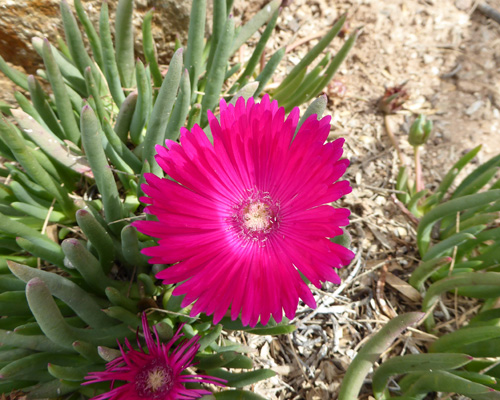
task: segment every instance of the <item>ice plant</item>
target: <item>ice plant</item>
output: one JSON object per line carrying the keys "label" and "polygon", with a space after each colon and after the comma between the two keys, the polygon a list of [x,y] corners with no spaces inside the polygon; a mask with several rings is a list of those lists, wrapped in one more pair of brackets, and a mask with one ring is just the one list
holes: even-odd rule
{"label": "ice plant", "polygon": [[[112,17],[106,1],[101,3],[99,16],[81,0],[60,0],[60,6],[64,36],[55,45],[42,38],[32,37],[33,48],[44,61],[38,74],[28,76],[0,57],[0,72],[22,89],[14,94],[18,105],[0,103],[0,346],[0,393],[22,390],[30,400],[94,395],[94,387],[80,385],[89,371],[100,371],[109,358],[98,356],[97,347],[116,347],[116,342],[134,338],[133,330],[141,324],[139,311],[147,307],[178,311],[177,299],[170,300],[171,289],[154,278],[154,271],[139,250],[154,244],[128,224],[142,212],[138,198],[144,173],[158,171],[154,160],[155,146],[166,139],[177,140],[182,126],[208,125],[207,110],[216,107],[220,96],[260,97],[285,54],[285,48],[280,48],[263,64],[259,63],[278,22],[281,0],[272,0],[243,25],[235,26],[231,1],[215,0],[211,9],[214,28],[210,34],[206,28],[207,0],[193,0],[187,37],[170,59],[158,59],[153,33],[154,10],[142,15],[142,35],[136,36],[134,0],[114,1]],[[346,20],[343,15],[272,93],[286,99],[288,108],[308,102],[325,88],[353,44],[357,34],[351,35],[332,58],[328,48]],[[227,378],[230,386],[239,388],[273,376],[269,369],[233,373],[234,369],[252,370],[252,360],[243,354],[234,355],[235,343],[215,344],[223,327],[191,319],[183,330],[202,336],[201,348],[207,349],[198,355],[207,374]],[[258,33],[259,39],[248,58],[233,62],[233,55],[253,35]],[[170,326],[177,326],[183,317],[169,312],[161,320]],[[270,331],[275,334],[290,330],[290,326],[277,326]],[[246,392],[238,389],[234,397]],[[140,56],[134,50],[143,47]]]}
{"label": "ice plant", "polygon": [[[148,352],[145,352],[138,339],[139,350],[133,349],[127,338],[125,341],[126,349],[119,345],[121,356],[108,363],[104,372],[92,372],[86,377],[87,381],[84,385],[105,381],[112,381],[112,388],[109,392],[96,396],[93,400],[109,399],[114,400],[168,400],[195,399],[205,395],[211,395],[209,391],[202,389],[189,389],[184,386],[185,383],[203,382],[222,386],[225,381],[221,379],[209,376],[184,374],[185,370],[193,365],[193,360],[200,346],[198,342],[200,337],[195,336],[189,340],[183,340],[175,347],[175,342],[183,337],[181,331],[182,325],[168,343],[160,343],[157,331],[154,327],[155,339],[151,334],[145,313],[142,317],[142,326]],[[126,381],[123,385],[113,388],[115,381]]]}
{"label": "ice plant", "polygon": [[233,321],[240,314],[244,325],[268,324],[271,314],[277,322],[281,321],[283,310],[288,318],[293,318],[300,298],[312,308],[317,305],[301,273],[316,287],[320,287],[322,281],[341,282],[334,269],[347,265],[354,258],[351,251],[328,239],[343,234],[340,227],[348,224],[349,210],[326,205],[351,192],[349,181],[337,181],[344,173],[349,162],[342,157],[344,138],[325,144],[330,128],[330,116],[318,120],[316,114],[307,118],[295,135],[299,119],[299,109],[295,107],[285,120],[285,110],[265,95],[260,103],[239,98],[234,106],[222,100],[220,104],[220,121],[209,111],[208,118],[213,140],[213,145],[202,129],[195,125],[192,130],[182,129],[180,143],[167,140],[166,147],[156,146],[156,161],[173,180],[160,178],[147,173],[142,201],[149,204],[145,211],[156,216],[159,221],[137,221],[135,225],[139,231],[159,238],[158,246],[146,248],[142,252],[151,257],[150,263],[175,264],[156,274],[166,284],[183,283],[175,288],[173,295],[185,295],[182,306],[195,302],[190,314],[214,314],[214,323],[220,321],[230,307]]}

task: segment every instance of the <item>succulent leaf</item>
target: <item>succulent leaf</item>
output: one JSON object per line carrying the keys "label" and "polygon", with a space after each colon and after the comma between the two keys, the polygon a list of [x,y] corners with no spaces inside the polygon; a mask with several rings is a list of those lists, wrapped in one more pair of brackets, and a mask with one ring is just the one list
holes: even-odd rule
{"label": "succulent leaf", "polygon": [[132,20],[133,12],[133,0],[119,0],[116,10],[115,32],[116,54],[116,62],[122,84],[127,88],[132,88],[135,82],[134,67],[134,40]]}

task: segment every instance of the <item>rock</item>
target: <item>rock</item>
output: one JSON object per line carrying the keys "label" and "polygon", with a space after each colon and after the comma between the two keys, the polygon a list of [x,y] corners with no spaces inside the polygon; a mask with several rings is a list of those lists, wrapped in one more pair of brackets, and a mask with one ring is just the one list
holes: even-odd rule
{"label": "rock", "polygon": [[473,1],[474,0],[455,0],[455,7],[458,9],[463,11],[471,8]]}
{"label": "rock", "polygon": [[478,85],[474,80],[460,79],[457,82],[457,87],[460,91],[471,94],[479,92],[481,88]]}
{"label": "rock", "polygon": [[43,36],[47,37],[54,43],[57,36],[62,30],[60,23],[59,2],[55,0],[0,0],[0,55],[7,61],[15,65],[21,65],[29,73],[34,73],[41,63],[41,59],[32,48],[31,43],[32,36]]}
{"label": "rock", "polygon": [[[35,36],[48,38],[51,43],[57,43],[57,36],[64,36],[64,32],[60,14],[59,0],[0,0],[0,54],[8,62],[17,66],[22,66],[27,73],[32,74],[43,65],[42,60],[31,46],[31,38]],[[133,21],[136,37],[136,52],[142,58],[142,33],[141,28],[144,14],[152,8],[156,9],[152,26],[153,36],[157,45],[160,63],[167,63],[172,53],[174,40],[178,35],[182,43],[186,42],[191,4],[191,0],[136,0]],[[94,0],[88,1],[82,0],[83,6],[97,30],[101,4],[102,0]],[[108,0],[110,20],[113,21],[118,0]],[[73,1],[69,0],[69,4],[73,7]],[[113,23],[110,30],[114,31]]]}
{"label": "rock", "polygon": [[470,116],[477,112],[483,105],[483,101],[481,100],[477,100],[468,107],[465,111],[466,114]]}
{"label": "rock", "polygon": [[167,65],[173,53],[175,39],[177,36],[184,46],[187,41],[187,35],[189,27],[189,18],[192,4],[192,0],[144,0],[140,4],[136,2],[136,9],[134,15],[134,23],[136,30],[136,52],[142,55],[142,16],[153,7],[155,10],[152,25],[152,33],[157,47],[159,63]]}
{"label": "rock", "polygon": [[[42,65],[42,60],[31,47],[31,38],[35,36],[48,38],[50,42],[55,44],[58,36],[64,36],[59,7],[59,0],[0,0],[0,55],[11,64],[23,67],[27,73],[35,73]],[[153,36],[157,46],[160,64],[167,64],[172,54],[175,39],[178,35],[181,43],[186,44],[192,0],[135,0],[135,8],[133,22],[136,34],[136,52],[142,58],[142,47],[141,42],[142,34],[141,27],[144,14],[151,9],[155,9],[152,27]],[[240,20],[247,21],[270,0],[261,0],[250,2],[235,0],[232,13]],[[103,0],[82,0],[83,6],[97,30],[100,8]],[[118,0],[108,0],[110,20],[113,21]],[[208,31],[211,31],[211,7],[212,1],[208,0],[207,23]],[[68,0],[69,4],[73,7],[73,0]],[[113,25],[110,30],[115,30]]]}

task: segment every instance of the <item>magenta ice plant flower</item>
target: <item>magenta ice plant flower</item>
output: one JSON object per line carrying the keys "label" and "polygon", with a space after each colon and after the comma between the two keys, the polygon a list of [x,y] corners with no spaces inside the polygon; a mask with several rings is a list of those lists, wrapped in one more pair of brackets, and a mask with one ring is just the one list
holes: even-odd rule
{"label": "magenta ice plant flower", "polygon": [[[182,339],[181,326],[170,341],[165,344],[160,342],[156,328],[154,328],[155,339],[151,334],[145,313],[142,317],[142,325],[147,348],[147,352],[143,349],[138,339],[139,350],[133,349],[129,341],[125,339],[125,349],[118,343],[122,355],[108,363],[105,371],[91,372],[84,378],[88,381],[84,385],[106,381],[111,381],[111,389],[107,392],[92,398],[91,400],[174,400],[197,399],[205,395],[211,395],[209,391],[202,389],[188,389],[183,384],[196,382],[208,383],[222,386],[225,381],[215,377],[200,375],[192,375],[183,373],[186,369],[193,365],[193,360],[200,346],[198,342],[200,338],[195,336],[189,340],[184,339],[175,346],[177,340]],[[115,382],[124,382],[119,386],[114,388]]]}
{"label": "magenta ice plant flower", "polygon": [[170,178],[160,178],[152,174],[145,174],[147,183],[141,187],[147,196],[140,199],[147,204],[146,212],[156,216],[158,221],[138,221],[134,224],[140,232],[159,238],[158,245],[142,250],[151,263],[175,264],[156,274],[166,284],[178,284],[173,295],[185,295],[182,304],[183,308],[194,302],[191,312],[192,317],[200,313],[213,314],[215,324],[229,311],[234,321],[240,314],[243,325],[268,324],[271,314],[278,323],[282,320],[283,309],[288,318],[294,318],[300,297],[310,307],[316,307],[315,299],[300,273],[319,289],[323,281],[341,282],[334,269],[347,265],[354,257],[351,251],[328,240],[343,233],[341,226],[348,225],[349,210],[328,205],[352,191],[348,181],[338,181],[350,162],[342,157],[344,138],[326,144],[330,128],[330,116],[318,120],[316,114],[308,117],[295,135],[299,119],[299,108],[294,108],[286,119],[284,109],[266,95],[260,103],[239,98],[235,106],[220,101],[220,121],[209,111],[208,116],[213,144],[199,126],[195,125],[192,130],[182,129],[179,143],[167,139],[166,147],[157,146],[155,160]]}

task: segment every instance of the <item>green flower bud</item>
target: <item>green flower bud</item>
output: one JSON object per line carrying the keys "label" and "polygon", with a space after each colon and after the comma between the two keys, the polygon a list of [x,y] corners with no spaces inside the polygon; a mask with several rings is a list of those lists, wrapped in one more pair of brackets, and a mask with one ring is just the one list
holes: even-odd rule
{"label": "green flower bud", "polygon": [[425,115],[420,114],[413,123],[410,128],[409,137],[409,143],[414,147],[422,145],[426,143],[430,136],[432,129],[432,121],[426,119]]}

